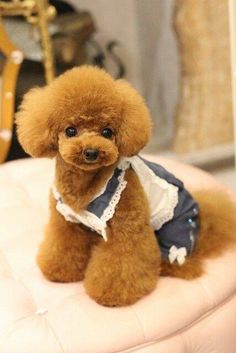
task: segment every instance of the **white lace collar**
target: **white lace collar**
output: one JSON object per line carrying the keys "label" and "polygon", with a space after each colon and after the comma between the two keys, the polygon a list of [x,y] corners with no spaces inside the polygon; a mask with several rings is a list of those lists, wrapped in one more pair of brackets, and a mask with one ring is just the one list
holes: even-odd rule
{"label": "white lace collar", "polygon": [[[54,196],[57,202],[56,208],[64,217],[68,221],[76,223],[81,223],[100,234],[106,242],[107,240],[107,232],[106,234],[107,223],[114,215],[116,207],[119,202],[122,192],[126,188],[127,182],[125,179],[125,172],[131,166],[138,176],[146,194],[149,202],[150,212],[150,223],[155,230],[161,229],[162,225],[173,218],[175,208],[178,202],[178,187],[168,182],[164,179],[155,174],[151,168],[147,166],[145,162],[138,156],[136,156],[129,158],[122,158],[119,163],[113,174],[96,196],[93,199],[86,209],[76,213],[73,209],[63,202],[63,198],[56,189],[55,185],[53,185],[52,190]],[[98,212],[98,211],[102,204],[103,209]]]}
{"label": "white lace collar", "polygon": [[[52,187],[52,191],[53,195],[57,202],[56,207],[57,211],[63,215],[66,220],[75,223],[81,223],[88,227],[92,230],[95,231],[101,235],[106,242],[107,240],[107,236],[106,231],[107,223],[113,216],[115,212],[116,207],[119,202],[121,195],[127,184],[127,181],[124,180],[125,175],[125,171],[130,167],[130,163],[128,159],[122,158],[117,166],[116,171],[118,168],[121,172],[117,178],[118,184],[107,206],[100,217],[97,216],[96,213],[85,210],[79,212],[75,212],[72,208],[63,202],[63,198],[57,190],[55,184]],[[107,181],[103,188],[94,197],[91,202],[97,199],[105,194],[107,186],[111,180],[114,176],[114,173]]]}

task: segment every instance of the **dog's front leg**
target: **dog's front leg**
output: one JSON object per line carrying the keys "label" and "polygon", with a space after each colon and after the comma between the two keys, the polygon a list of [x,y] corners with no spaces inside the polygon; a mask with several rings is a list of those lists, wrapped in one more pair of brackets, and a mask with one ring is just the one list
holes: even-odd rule
{"label": "dog's front leg", "polygon": [[45,237],[41,244],[37,258],[37,262],[44,275],[50,280],[58,282],[68,282],[79,281],[83,279],[85,270],[87,264],[90,251],[90,245],[93,235],[89,234],[90,232],[83,229],[77,224],[66,221],[62,215],[57,212],[56,207],[55,200],[52,196],[50,197],[51,213],[49,223],[47,226]]}
{"label": "dog's front leg", "polygon": [[114,216],[110,221],[108,227],[108,242],[101,240],[99,244],[94,247],[85,275],[85,287],[88,294],[100,304],[108,306],[120,306],[132,304],[145,295],[151,292],[154,288],[157,282],[160,271],[160,251],[154,233],[149,224],[149,211],[146,197],[137,177],[131,169],[127,173],[126,177],[128,184],[122,195]]}

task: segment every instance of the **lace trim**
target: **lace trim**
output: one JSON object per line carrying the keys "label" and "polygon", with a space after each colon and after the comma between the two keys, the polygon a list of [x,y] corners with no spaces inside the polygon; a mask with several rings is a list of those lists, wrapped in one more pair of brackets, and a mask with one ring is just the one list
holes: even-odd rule
{"label": "lace trim", "polygon": [[169,200],[168,205],[165,206],[165,214],[156,216],[154,216],[154,220],[151,221],[151,223],[155,230],[157,230],[161,228],[164,224],[172,219],[174,215],[174,210],[178,203],[178,189],[176,186],[172,185],[169,185],[170,189]]}
{"label": "lace trim", "polygon": [[151,176],[154,177],[155,182],[160,189],[164,191],[166,195],[166,199],[165,203],[162,208],[162,209],[157,212],[151,209],[151,223],[154,229],[157,230],[161,228],[164,224],[172,219],[174,215],[174,210],[178,203],[178,187],[168,182],[154,173],[153,170],[146,166],[146,165],[138,156],[134,156],[130,158],[130,162],[137,175],[139,176],[141,183],[144,189],[149,200],[149,204],[151,205],[151,200],[153,195],[149,193],[149,188],[145,189],[145,178],[143,172],[144,171]]}
{"label": "lace trim", "polygon": [[56,207],[57,211],[63,216],[64,216],[65,220],[74,223],[81,223],[85,225],[93,231],[95,231],[101,235],[105,239],[103,240],[107,241],[106,229],[106,224],[94,214],[89,212],[85,210],[78,213],[74,212],[68,205],[64,203],[60,194],[57,190],[55,186],[53,184],[52,189],[53,195],[57,202]]}
{"label": "lace trim", "polygon": [[119,177],[118,178],[119,184],[114,194],[113,195],[111,200],[108,206],[104,211],[101,217],[101,221],[105,223],[112,218],[115,212],[115,209],[120,200],[122,192],[126,187],[127,183],[128,182],[124,180],[126,170],[130,167],[130,164],[128,160],[125,159],[124,158],[118,166],[118,168],[122,170],[122,171]]}
{"label": "lace trim", "polygon": [[66,220],[75,223],[81,223],[89,227],[92,231],[96,231],[98,233],[103,237],[105,241],[107,241],[106,226],[106,222],[113,217],[114,213],[115,213],[115,209],[120,199],[121,195],[127,184],[127,181],[124,180],[125,172],[130,166],[130,164],[128,160],[124,158],[119,162],[118,168],[122,170],[121,174],[118,178],[119,184],[107,208],[105,209],[101,218],[99,218],[94,214],[86,210],[84,210],[78,213],[74,212],[68,205],[64,203],[62,198],[60,194],[57,190],[54,183],[52,189],[53,195],[57,202],[56,208],[59,213],[63,215]]}
{"label": "lace trim", "polygon": [[[109,204],[104,211],[100,219],[94,214],[86,210],[84,210],[78,213],[74,212],[69,206],[64,203],[60,194],[56,189],[55,185],[53,185],[52,190],[54,196],[57,201],[56,209],[63,215],[66,220],[75,223],[81,223],[100,234],[105,239],[103,240],[107,241],[107,237],[106,232],[107,221],[111,219],[114,215],[116,207],[120,200],[122,192],[126,187],[127,183],[124,179],[126,170],[132,165],[137,173],[138,175],[141,170],[135,168],[137,165],[137,158],[122,158],[117,168],[123,170],[118,178],[119,184]],[[151,216],[151,223],[154,229],[157,230],[161,228],[164,224],[172,219],[174,215],[174,210],[178,202],[178,187],[168,183],[167,181],[157,176],[150,170],[155,177],[160,187],[167,192],[167,201],[164,207],[157,213],[154,212]]]}

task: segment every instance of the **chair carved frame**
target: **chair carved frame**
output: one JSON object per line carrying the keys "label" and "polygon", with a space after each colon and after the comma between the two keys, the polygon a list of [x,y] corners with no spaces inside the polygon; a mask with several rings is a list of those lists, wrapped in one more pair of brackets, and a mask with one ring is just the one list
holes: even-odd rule
{"label": "chair carved frame", "polygon": [[1,18],[0,19],[0,51],[6,59],[1,78],[2,86],[0,94],[1,95],[0,102],[0,163],[6,159],[10,147],[11,141],[14,116],[14,111],[15,91],[18,74],[21,64],[23,60],[23,53],[18,49],[14,45],[11,41],[4,29]]}
{"label": "chair carved frame", "polygon": [[14,0],[8,3],[0,1],[0,51],[6,58],[6,62],[0,79],[2,83],[0,95],[1,96],[0,103],[0,163],[4,162],[10,148],[13,128],[14,114],[15,89],[20,65],[23,60],[23,53],[17,48],[13,44],[4,29],[3,23],[1,19],[1,16],[12,16],[23,15],[28,22],[39,27],[45,70],[46,82],[49,83],[54,79],[54,60],[51,39],[48,30],[48,21],[54,18],[56,14],[56,11],[54,7],[49,5],[47,0]]}

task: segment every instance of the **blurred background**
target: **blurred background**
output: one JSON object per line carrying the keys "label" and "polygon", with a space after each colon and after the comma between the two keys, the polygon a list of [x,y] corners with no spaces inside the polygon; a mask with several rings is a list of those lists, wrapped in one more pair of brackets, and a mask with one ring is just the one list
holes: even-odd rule
{"label": "blurred background", "polygon": [[234,86],[231,62],[234,62],[234,21],[236,10],[235,0],[72,0],[66,1],[24,0],[0,1],[0,86],[1,92],[0,109],[0,162],[26,157],[16,140],[13,115],[25,92],[32,87],[49,83],[58,75],[71,67],[86,64],[96,65],[104,68],[115,78],[124,78],[131,82],[144,97],[151,111],[154,124],[152,139],[144,152],[157,153],[199,166],[211,172],[226,184],[236,191],[236,177],[234,163],[234,148],[233,98]]}

